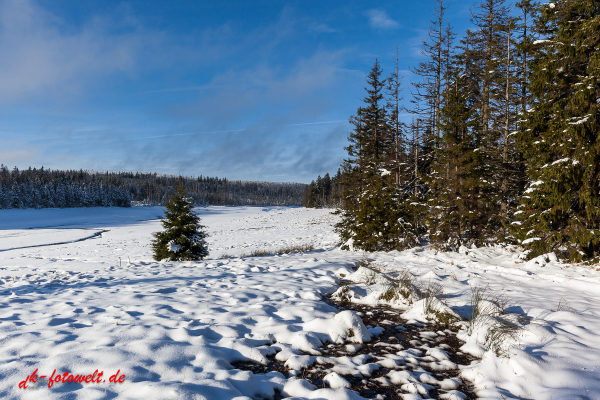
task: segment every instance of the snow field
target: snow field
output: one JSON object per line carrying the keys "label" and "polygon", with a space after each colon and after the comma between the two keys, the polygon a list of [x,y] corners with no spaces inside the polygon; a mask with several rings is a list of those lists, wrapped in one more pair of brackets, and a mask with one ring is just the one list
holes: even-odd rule
{"label": "snow field", "polygon": [[[404,398],[425,398],[433,380],[404,368],[412,363],[416,369],[422,363],[449,367],[442,348],[435,345],[435,336],[423,336],[417,349],[396,349],[386,357],[372,362],[352,356],[353,348],[381,333],[378,327],[367,328],[354,313],[337,311],[319,299],[336,290],[342,273],[345,280],[355,272],[351,268],[363,255],[334,248],[337,238],[332,228],[335,218],[328,210],[274,207],[211,207],[198,210],[209,233],[210,258],[201,262],[153,262],[149,245],[151,233],[160,229],[161,208],[139,208],[124,209],[2,210],[0,216],[0,366],[0,398],[13,399],[113,398],[134,399],[245,399],[272,398],[276,389],[289,397],[319,399],[359,399],[358,395],[348,390],[344,376],[359,374],[367,380],[371,368],[396,368],[384,379],[401,386]],[[473,380],[477,394],[483,398],[600,399],[600,341],[596,338],[600,327],[600,273],[593,268],[559,263],[551,254],[525,263],[518,248],[461,249],[459,254],[420,249],[382,254],[368,254],[382,270],[391,273],[406,269],[423,282],[438,282],[448,295],[443,301],[450,311],[466,318],[470,312],[471,287],[475,285],[506,296],[509,301],[507,311],[527,321],[519,338],[509,349],[510,358],[501,358],[484,348],[479,330],[470,336],[460,333],[467,342],[462,352],[478,352],[482,359],[462,370],[462,378]],[[330,388],[315,389],[308,381],[274,372],[263,375],[231,368],[236,361],[268,362],[270,356],[287,363],[292,375],[300,375],[303,367],[335,364],[327,374]],[[69,371],[79,374],[103,371],[107,382],[95,384],[57,383],[50,389],[44,379],[24,390],[17,385],[37,368],[40,374]],[[307,253],[247,258],[219,259],[223,253],[234,256],[256,250],[276,250],[284,246],[310,244],[319,250]],[[358,277],[351,287],[354,302],[377,305],[384,286],[376,282],[366,286]],[[422,302],[411,306],[395,303],[410,323],[419,324],[424,318]],[[347,358],[335,359],[326,355],[327,342],[343,343],[349,353]],[[462,398],[449,380],[440,398]],[[119,370],[127,376],[124,384],[109,383],[107,377]],[[101,235],[78,242],[96,231]]]}
{"label": "snow field", "polygon": [[[544,399],[570,398],[600,399],[600,343],[596,333],[600,327],[600,275],[595,267],[559,263],[552,253],[527,262],[523,262],[524,254],[516,247],[494,247],[476,249],[461,248],[460,253],[444,253],[433,250],[414,249],[400,253],[371,254],[372,264],[383,272],[391,275],[401,270],[408,270],[425,286],[434,283],[441,285],[448,296],[443,299],[444,304],[436,306],[443,311],[455,313],[466,319],[471,315],[471,288],[476,286],[507,298],[506,318],[519,321],[522,329],[515,340],[509,340],[504,344],[509,357],[497,357],[494,352],[486,349],[485,341],[491,327],[489,323],[483,323],[470,333],[467,322],[461,322],[463,329],[457,336],[466,342],[461,351],[483,359],[463,369],[461,376],[475,384],[475,392],[480,398],[499,399],[521,398]],[[338,271],[355,284],[349,285],[346,294],[354,304],[383,304],[380,298],[387,288],[384,278],[373,276],[370,270],[361,268],[356,271]],[[427,322],[422,299],[411,306],[401,299],[388,304],[401,309],[408,324]]]}

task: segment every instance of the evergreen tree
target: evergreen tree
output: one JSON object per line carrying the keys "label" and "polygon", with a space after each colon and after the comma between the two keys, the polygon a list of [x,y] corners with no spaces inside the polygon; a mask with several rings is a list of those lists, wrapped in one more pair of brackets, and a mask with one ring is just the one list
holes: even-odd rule
{"label": "evergreen tree", "polygon": [[389,111],[388,115],[394,145],[393,154],[390,161],[390,166],[394,172],[396,188],[400,188],[407,177],[403,173],[402,167],[405,160],[404,136],[405,124],[400,119],[400,113],[403,108],[401,104],[403,97],[401,96],[402,88],[402,78],[399,74],[399,64],[398,47],[396,47],[396,56],[394,64],[394,69],[387,80],[387,92],[388,98],[386,107]]}
{"label": "evergreen tree", "polygon": [[[439,243],[450,241],[454,243],[472,242],[477,244],[504,236],[502,228],[506,223],[510,207],[517,205],[510,201],[518,194],[512,179],[514,162],[518,157],[511,132],[515,122],[513,115],[516,103],[514,70],[511,66],[514,48],[510,33],[512,28],[508,9],[504,4],[506,0],[483,0],[472,12],[472,21],[477,28],[473,31],[468,30],[455,60],[449,55],[447,64],[450,71],[454,71],[454,87],[446,86],[443,96],[438,126],[442,139],[431,165],[432,173],[425,180],[431,184],[428,203],[432,208],[429,212],[429,230],[433,241]],[[434,207],[448,207],[448,216]],[[466,114],[477,116],[478,121],[471,120]],[[461,73],[458,77],[456,68],[460,68]],[[450,233],[458,227],[460,231]],[[467,103],[469,110],[465,109]]]}
{"label": "evergreen tree", "polygon": [[[448,66],[446,64],[449,55],[445,53],[449,47],[453,37],[453,33],[449,27],[445,29],[446,21],[445,16],[445,12],[448,7],[443,0],[435,0],[435,7],[434,16],[429,29],[427,39],[423,42],[421,52],[426,57],[425,61],[419,63],[418,67],[411,71],[419,77],[420,81],[413,83],[415,101],[419,103],[424,103],[427,105],[422,110],[423,115],[419,118],[424,122],[426,129],[431,129],[431,133],[436,139],[435,143],[437,148],[439,133],[439,127],[441,103],[441,97],[444,90],[443,83]],[[412,111],[416,114],[416,109]]]}
{"label": "evergreen tree", "polygon": [[480,178],[485,170],[483,163],[484,158],[480,149],[481,141],[479,135],[477,110],[474,106],[475,99],[469,95],[467,80],[462,78],[461,70],[457,68],[453,76],[454,81],[446,96],[440,119],[441,143],[438,156],[427,179],[428,185],[434,195],[429,196],[427,216],[431,242],[443,248],[457,250],[460,245],[480,244],[485,240],[488,233],[485,229],[489,215],[486,212],[485,196],[481,196],[489,189],[489,185]]}
{"label": "evergreen tree", "polygon": [[513,222],[515,235],[530,252],[530,257],[553,251],[561,253],[570,260],[595,259],[600,258],[600,133],[600,3],[596,0],[561,0],[542,5],[535,32],[543,39],[535,42],[537,49],[530,62],[531,73],[529,89],[536,101],[521,119],[518,136],[519,145],[526,161],[529,184],[521,199],[518,214],[519,221]]}
{"label": "evergreen tree", "polygon": [[496,99],[498,106],[498,111],[496,119],[496,125],[499,132],[497,143],[497,150],[493,156],[492,175],[491,179],[494,185],[495,202],[499,203],[499,214],[492,219],[498,221],[499,228],[504,228],[498,230],[498,240],[510,238],[509,229],[509,223],[518,204],[516,200],[523,190],[526,178],[525,176],[522,157],[517,148],[515,139],[518,113],[522,105],[520,81],[521,69],[516,68],[516,62],[517,47],[515,43],[517,23],[516,19],[508,18],[505,26],[504,37],[503,55],[498,66],[499,70],[503,76],[498,88],[498,92],[503,94]]}
{"label": "evergreen tree", "polygon": [[349,157],[344,161],[342,179],[343,191],[342,220],[336,227],[344,244],[343,249],[355,248],[369,251],[397,249],[413,245],[414,237],[401,207],[403,200],[395,188],[394,176],[390,171],[394,166],[395,141],[383,101],[383,90],[385,86],[385,80],[381,78],[382,72],[377,59],[367,79],[367,95],[363,100],[365,104],[350,120],[354,127],[348,138],[350,144],[346,147]]}
{"label": "evergreen tree", "polygon": [[200,225],[200,218],[193,209],[193,202],[191,198],[185,197],[185,189],[180,177],[179,183],[175,188],[176,191],[165,205],[165,218],[161,220],[164,230],[161,232],[156,232],[152,235],[156,238],[152,241],[152,247],[154,251],[154,259],[158,261],[165,259],[173,261],[189,261],[200,260],[204,258],[208,255],[208,247],[205,239],[207,235],[203,230],[204,226]]}

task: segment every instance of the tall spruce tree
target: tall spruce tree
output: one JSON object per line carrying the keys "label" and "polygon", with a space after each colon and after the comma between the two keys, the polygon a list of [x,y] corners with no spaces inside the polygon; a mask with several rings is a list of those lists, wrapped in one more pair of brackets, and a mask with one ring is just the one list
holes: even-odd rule
{"label": "tall spruce tree", "polygon": [[336,227],[344,244],[343,249],[355,248],[370,251],[399,249],[413,244],[415,239],[400,208],[401,200],[395,186],[395,176],[391,171],[395,164],[394,159],[395,144],[393,131],[390,125],[383,99],[385,84],[379,63],[377,59],[367,78],[366,96],[363,100],[364,104],[350,120],[354,127],[348,138],[350,144],[346,147],[349,157],[343,162],[343,205],[341,211],[342,219]]}
{"label": "tall spruce tree", "polygon": [[179,182],[175,188],[175,192],[170,199],[165,205],[165,218],[161,220],[164,230],[153,234],[154,238],[152,242],[152,246],[154,253],[154,259],[158,261],[166,259],[173,261],[188,261],[201,260],[208,255],[208,246],[205,240],[207,234],[203,231],[204,226],[200,225],[200,219],[197,213],[193,209],[194,204],[192,199],[185,196],[185,189],[181,177]]}
{"label": "tall spruce tree", "polygon": [[510,238],[509,223],[518,204],[516,200],[522,192],[526,178],[524,172],[522,157],[516,146],[516,134],[517,116],[522,105],[520,86],[520,69],[516,68],[516,59],[517,47],[515,42],[517,23],[516,19],[509,18],[505,26],[504,36],[503,57],[498,67],[503,76],[500,85],[502,95],[497,99],[498,107],[497,126],[499,131],[497,151],[494,156],[493,173],[493,181],[495,185],[495,196],[500,205],[499,213],[497,220],[502,228],[498,232],[498,239],[502,240]]}
{"label": "tall spruce tree", "polygon": [[[472,228],[464,238],[478,243],[505,237],[502,227],[506,225],[510,206],[515,206],[510,200],[516,196],[513,183],[508,179],[515,157],[515,148],[510,129],[515,122],[510,113],[514,108],[515,97],[514,93],[515,77],[511,66],[514,45],[509,37],[510,27],[509,9],[505,4],[505,0],[484,0],[472,10],[472,21],[475,26],[475,30],[468,30],[459,47],[458,62],[463,70],[460,80],[459,89],[468,100],[479,120],[472,129],[473,142],[478,145],[470,151],[480,153],[474,158],[479,166],[472,170],[479,182],[470,181],[478,191],[472,194],[477,199],[469,205],[479,207],[468,211],[479,218],[480,223]],[[456,102],[457,97],[450,91],[447,96]],[[446,158],[447,175],[449,175],[449,162]],[[443,165],[437,165],[435,169],[439,172]],[[437,197],[434,191],[430,196]],[[445,146],[452,142],[445,141]],[[458,184],[452,180],[451,185]]]}
{"label": "tall spruce tree", "polygon": [[393,155],[391,158],[391,167],[394,172],[396,188],[400,188],[406,177],[403,173],[402,168],[404,161],[404,135],[405,125],[400,119],[400,113],[403,108],[401,104],[403,98],[401,94],[402,90],[402,78],[399,73],[399,64],[398,47],[396,47],[396,55],[394,65],[394,69],[387,80],[387,92],[388,98],[386,106],[388,113],[390,127],[394,145]]}
{"label": "tall spruce tree", "polygon": [[530,252],[530,257],[554,251],[573,261],[596,259],[600,257],[600,5],[597,0],[559,0],[541,6],[535,32],[542,38],[535,42],[537,49],[531,61],[531,80],[529,88],[536,102],[523,116],[518,135],[518,142],[526,161],[529,184],[521,199],[522,203],[518,212],[519,221],[513,222],[515,235]]}
{"label": "tall spruce tree", "polygon": [[485,196],[481,196],[489,189],[489,185],[481,179],[484,158],[481,149],[480,132],[478,128],[479,117],[475,106],[475,98],[469,95],[467,79],[463,79],[463,70],[456,68],[451,86],[447,92],[444,106],[441,110],[440,129],[441,135],[441,145],[437,159],[427,180],[428,185],[433,193],[428,202],[429,210],[427,214],[431,242],[437,246],[446,249],[457,250],[460,245],[479,245],[487,239],[485,228],[488,216],[485,212]]}
{"label": "tall spruce tree", "polygon": [[420,119],[436,138],[436,143],[440,135],[439,128],[441,101],[441,97],[444,90],[443,84],[447,69],[445,62],[448,58],[446,53],[449,43],[452,39],[453,35],[452,31],[445,28],[446,24],[445,12],[448,7],[447,3],[443,0],[435,0],[434,18],[432,19],[427,38],[422,44],[421,53],[425,58],[412,72],[421,78],[419,81],[413,83],[415,101],[427,104],[425,108],[428,117]]}
{"label": "tall spruce tree", "polygon": [[443,0],[436,0],[427,39],[423,42],[421,52],[426,57],[413,71],[418,77],[418,81],[413,83],[413,94],[411,113],[415,115],[409,130],[412,135],[407,151],[407,158],[412,178],[412,190],[408,203],[408,209],[414,229],[420,236],[424,236],[427,232],[430,220],[426,217],[429,211],[429,199],[438,197],[436,189],[429,186],[440,153],[441,139],[440,122],[445,99],[448,91],[448,85],[452,68],[452,48],[455,35],[452,29],[446,22],[445,13],[449,3]]}

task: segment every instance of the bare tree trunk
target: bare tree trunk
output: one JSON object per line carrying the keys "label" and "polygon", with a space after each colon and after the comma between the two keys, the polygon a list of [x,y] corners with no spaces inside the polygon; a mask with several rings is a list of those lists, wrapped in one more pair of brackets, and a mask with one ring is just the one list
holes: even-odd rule
{"label": "bare tree trunk", "polygon": [[418,154],[419,134],[419,127],[420,119],[417,119],[416,129],[415,144],[414,143],[415,149],[415,163],[414,167],[415,183],[415,189],[416,187],[416,181],[418,177]]}
{"label": "bare tree trunk", "polygon": [[[396,85],[395,102],[395,135],[395,153],[396,171],[395,175],[396,187],[400,186],[399,185],[400,176],[399,155],[400,148],[399,143],[400,138],[399,137],[399,100],[398,85]],[[399,79],[398,72],[398,45],[396,49],[395,72],[395,79]]]}
{"label": "bare tree trunk", "polygon": [[438,33],[437,53],[436,72],[436,77],[435,120],[434,118],[435,124],[436,141],[439,143],[440,139],[440,131],[439,127],[440,119],[441,87],[442,71],[442,55],[443,35],[442,31],[443,23],[443,15],[445,9],[443,5],[443,0],[439,0],[439,6]]}
{"label": "bare tree trunk", "polygon": [[486,50],[485,59],[486,61],[483,79],[482,96],[482,129],[485,135],[488,131],[489,124],[490,92],[491,81],[490,70],[490,63],[492,52],[492,40],[493,22],[494,18],[492,9],[490,8],[487,21],[486,44]]}
{"label": "bare tree trunk", "polygon": [[508,172],[507,170],[509,150],[510,110],[510,89],[511,45],[511,27],[509,24],[507,39],[507,66],[506,77],[505,100],[505,119],[503,151],[503,174],[501,188],[502,193],[501,206],[501,215],[504,219],[508,217],[508,201],[507,197],[508,187]]}
{"label": "bare tree trunk", "polygon": [[[527,108],[527,89],[526,85],[528,81],[527,64],[527,44],[523,50],[522,75],[522,108],[523,115],[525,115]],[[527,11],[528,10],[524,9],[524,23],[523,42],[526,43],[527,39]]]}

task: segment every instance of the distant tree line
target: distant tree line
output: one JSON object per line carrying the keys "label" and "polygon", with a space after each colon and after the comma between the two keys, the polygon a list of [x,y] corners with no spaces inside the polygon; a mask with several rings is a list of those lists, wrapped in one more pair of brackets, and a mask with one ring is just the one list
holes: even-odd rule
{"label": "distant tree line", "polygon": [[318,176],[317,180],[310,183],[304,192],[302,203],[304,207],[311,208],[336,208],[340,206],[342,190],[341,183],[341,172],[339,169],[337,173],[332,179],[328,173],[324,177]]}
{"label": "distant tree line", "polygon": [[[107,206],[128,207],[132,205],[164,205],[173,193],[179,177],[152,173],[126,172],[94,172],[79,170],[55,170],[30,168],[26,170],[20,170],[16,167],[10,171],[5,165],[0,165],[0,209],[21,208],[52,208]],[[181,178],[188,195],[197,206],[214,205],[241,206],[301,206],[306,184],[232,180],[199,176]]]}

